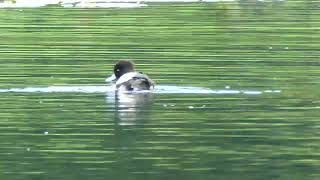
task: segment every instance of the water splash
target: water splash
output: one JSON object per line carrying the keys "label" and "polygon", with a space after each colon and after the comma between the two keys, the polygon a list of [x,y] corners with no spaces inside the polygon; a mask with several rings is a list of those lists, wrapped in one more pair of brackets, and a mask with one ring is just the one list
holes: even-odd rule
{"label": "water splash", "polygon": [[[215,90],[207,88],[198,87],[184,86],[175,86],[163,85],[159,85],[151,92],[157,94],[240,94],[257,95],[265,93],[281,93],[281,90],[243,90],[227,89]],[[114,86],[50,86],[48,87],[34,87],[18,88],[0,89],[0,93],[14,92],[17,93],[101,93],[114,92]],[[151,91],[141,91],[133,93],[142,93],[149,92]]]}

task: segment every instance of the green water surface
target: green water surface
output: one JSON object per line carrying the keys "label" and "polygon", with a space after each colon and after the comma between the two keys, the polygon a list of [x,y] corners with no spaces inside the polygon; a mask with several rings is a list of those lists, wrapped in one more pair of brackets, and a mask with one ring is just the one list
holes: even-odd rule
{"label": "green water surface", "polygon": [[104,78],[111,74],[113,64],[120,59],[131,59],[135,61],[138,70],[147,74],[160,85],[191,86],[221,90],[228,86],[237,90],[281,90],[281,93],[251,95],[245,94],[151,94],[141,97],[130,97],[136,100],[131,103],[123,102],[109,94],[97,93],[0,93],[0,180],[44,180],[48,179],[87,180],[109,179],[120,180],[158,180],[169,179],[178,180],[249,179],[314,180],[320,178],[320,140],[320,100],[319,96],[320,70],[320,9],[317,1],[288,1],[258,2],[251,0],[234,2],[216,3],[201,3],[149,4],[149,7],[134,9],[73,9],[54,7],[23,9],[0,9],[0,88],[43,87],[57,85],[71,86],[104,85]]}

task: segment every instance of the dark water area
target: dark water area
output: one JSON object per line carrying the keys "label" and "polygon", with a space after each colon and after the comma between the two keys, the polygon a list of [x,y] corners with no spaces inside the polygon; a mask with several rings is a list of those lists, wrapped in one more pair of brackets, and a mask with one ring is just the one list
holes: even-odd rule
{"label": "dark water area", "polygon": [[[318,179],[320,163],[319,151],[320,105],[319,93],[320,57],[319,4],[315,1],[271,1],[261,2],[248,0],[244,1],[217,3],[152,3],[147,7],[132,9],[89,9],[52,7],[11,9],[0,9],[0,179],[143,179],[282,179]],[[136,63],[137,69],[149,75],[162,88],[153,93],[122,94],[100,91],[48,91],[47,87],[81,87],[105,85],[104,79],[111,74],[113,65],[120,59],[131,59]],[[36,90],[13,91],[8,88],[45,88]],[[190,93],[183,93],[183,87],[194,87]],[[203,93],[201,88],[209,91]],[[230,93],[234,90],[240,93]]]}

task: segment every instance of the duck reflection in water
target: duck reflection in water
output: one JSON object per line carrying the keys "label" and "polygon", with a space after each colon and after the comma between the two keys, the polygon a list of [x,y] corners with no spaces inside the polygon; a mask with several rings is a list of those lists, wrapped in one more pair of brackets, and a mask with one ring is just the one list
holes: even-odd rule
{"label": "duck reflection in water", "polygon": [[[112,172],[119,176],[130,177],[131,173],[128,173],[132,171],[132,166],[127,165],[136,162],[135,157],[140,156],[137,153],[136,149],[140,148],[141,144],[140,139],[144,137],[145,132],[142,127],[144,127],[148,120],[150,120],[150,113],[152,106],[153,100],[152,93],[146,93],[144,92],[140,93],[130,92],[126,93],[114,91],[107,94],[106,99],[107,103],[110,108],[109,110],[114,112],[114,117],[113,136],[106,142],[105,147],[109,149],[111,145],[115,150],[115,155],[116,159],[112,167],[117,170]],[[137,171],[143,171],[145,167],[144,166],[146,163],[150,167],[153,165],[146,161],[143,166],[139,165],[134,167]],[[114,105],[114,109],[112,108]]]}
{"label": "duck reflection in water", "polygon": [[125,92],[127,93],[119,92],[113,92],[113,94],[110,92],[107,96],[106,100],[108,104],[114,104],[115,110],[115,120],[118,125],[130,125],[143,124],[143,123],[147,118],[148,120],[148,115],[152,105],[152,93],[148,92]]}

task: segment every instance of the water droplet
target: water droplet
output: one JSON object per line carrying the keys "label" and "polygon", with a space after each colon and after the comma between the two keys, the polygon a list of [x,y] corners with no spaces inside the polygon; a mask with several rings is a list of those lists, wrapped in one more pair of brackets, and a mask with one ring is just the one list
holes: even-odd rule
{"label": "water droplet", "polygon": [[163,104],[163,107],[167,107],[167,104]]}
{"label": "water droplet", "polygon": [[32,149],[28,148],[25,150],[29,151]]}
{"label": "water droplet", "polygon": [[43,133],[46,135],[48,135],[48,132],[46,131]]}
{"label": "water droplet", "polygon": [[270,46],[269,48],[270,50],[274,48]]}
{"label": "water droplet", "polygon": [[190,106],[187,108],[191,109],[194,109],[194,106]]}
{"label": "water droplet", "polygon": [[230,89],[230,86],[225,86],[226,89]]}

